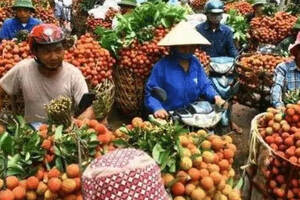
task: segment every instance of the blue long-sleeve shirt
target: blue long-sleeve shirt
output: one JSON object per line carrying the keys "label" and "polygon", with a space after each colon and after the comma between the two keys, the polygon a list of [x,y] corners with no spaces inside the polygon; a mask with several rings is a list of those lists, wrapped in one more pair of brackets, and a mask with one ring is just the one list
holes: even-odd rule
{"label": "blue long-sleeve shirt", "polygon": [[[180,65],[176,56],[172,55],[161,59],[161,60],[156,63],[148,80],[146,84],[144,103],[146,107],[149,111],[153,113],[159,109],[172,110],[184,107],[191,103],[195,101],[200,97],[203,97],[212,102],[214,102],[214,98],[217,94],[198,59],[193,56],[190,60],[190,66],[188,71],[186,73]],[[159,100],[151,95],[151,90],[155,87],[159,87],[165,90],[167,94],[167,100],[164,102],[159,101]]]}
{"label": "blue long-sleeve shirt", "polygon": [[219,28],[217,28],[214,33],[214,31],[210,29],[208,22],[203,23],[196,26],[197,31],[202,34],[205,38],[209,40],[211,44],[210,46],[206,46],[200,47],[211,57],[222,57],[220,56],[236,57],[238,54],[237,50],[234,44],[233,37],[233,33],[231,29],[227,26],[223,24],[220,24]]}
{"label": "blue long-sleeve shirt", "polygon": [[30,32],[33,28],[35,26],[41,23],[38,19],[30,17],[25,27],[22,24],[17,18],[12,18],[8,19],[4,22],[1,30],[0,31],[0,39],[11,39],[15,38],[17,33],[22,30],[27,30]]}

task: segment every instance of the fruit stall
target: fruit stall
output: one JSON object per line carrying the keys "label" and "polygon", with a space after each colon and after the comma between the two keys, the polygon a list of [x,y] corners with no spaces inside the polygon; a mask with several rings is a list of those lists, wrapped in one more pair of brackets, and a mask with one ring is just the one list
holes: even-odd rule
{"label": "fruit stall", "polygon": [[[94,120],[81,120],[73,118],[71,98],[58,97],[45,106],[49,122],[42,125],[36,130],[24,120],[24,104],[21,96],[16,97],[13,105],[8,96],[4,98],[0,120],[6,130],[0,130],[0,200],[34,200],[39,199],[52,200],[56,199],[77,200],[83,199],[85,191],[82,187],[82,174],[92,161],[117,149],[132,148],[142,150],[152,157],[160,168],[164,186],[170,197],[175,200],[240,200],[249,195],[254,199],[300,199],[300,179],[298,172],[300,164],[300,90],[287,92],[283,100],[287,105],[283,112],[270,107],[270,90],[273,83],[273,74],[277,65],[293,59],[287,52],[263,52],[258,50],[261,45],[276,45],[289,36],[294,34],[292,29],[300,12],[298,6],[288,6],[279,11],[271,4],[265,7],[266,16],[256,17],[249,21],[247,17],[255,12],[249,1],[225,1],[225,11],[228,15],[226,22],[233,30],[236,46],[241,50],[245,44],[249,45],[236,60],[236,69],[239,76],[240,88],[235,100],[241,104],[267,112],[254,117],[251,126],[249,158],[241,177],[239,167],[234,166],[235,160],[240,159],[236,143],[231,134],[217,135],[203,129],[192,131],[180,124],[168,121],[150,118],[146,120],[141,118],[143,111],[144,85],[155,63],[163,57],[170,54],[170,48],[158,46],[158,42],[180,21],[186,18],[188,12],[186,8],[179,6],[171,6],[162,1],[145,3],[137,7],[130,13],[125,14],[113,8],[108,9],[104,17],[100,19],[88,15],[87,11],[93,8],[96,1],[81,0],[73,4],[74,29],[77,36],[72,45],[66,50],[64,59],[79,69],[85,78],[91,93],[96,94],[92,105],[96,115]],[[19,34],[16,40],[2,40],[0,47],[0,79],[21,60],[32,57],[25,34]],[[48,1],[33,0],[36,10],[33,16],[47,23],[59,24]],[[118,108],[120,116],[130,120],[121,126],[110,128],[103,122],[114,108]],[[11,7],[13,0],[0,2],[0,28],[4,20],[13,16]],[[208,74],[210,70],[210,57],[198,46],[195,53]],[[189,3],[195,13],[201,13],[207,0],[190,0]]]}

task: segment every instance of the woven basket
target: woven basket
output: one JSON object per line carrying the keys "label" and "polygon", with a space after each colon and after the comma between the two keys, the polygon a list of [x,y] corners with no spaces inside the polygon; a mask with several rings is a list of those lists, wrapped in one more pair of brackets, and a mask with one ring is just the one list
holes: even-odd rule
{"label": "woven basket", "polygon": [[143,105],[144,89],[145,79],[136,75],[136,74],[127,69],[122,69],[116,66],[114,74],[115,75],[116,91],[116,96],[115,100],[117,106],[123,114],[131,116],[141,115]]}
{"label": "woven basket", "polygon": [[[244,176],[246,183],[243,189],[244,196],[246,196],[246,199],[256,200],[257,199],[274,199],[271,193],[270,194],[265,185],[268,184],[268,180],[264,176],[263,170],[269,169],[269,165],[270,159],[275,158],[281,161],[285,161],[287,164],[286,168],[288,169],[289,173],[286,182],[288,183],[290,182],[290,178],[297,174],[300,168],[300,165],[291,162],[287,159],[281,156],[268,145],[263,139],[260,134],[258,124],[259,120],[267,113],[262,113],[256,116],[255,116],[251,123],[250,142],[248,161],[247,165],[246,165],[241,168],[245,169],[245,173],[248,176]],[[253,176],[249,175],[246,171],[256,165],[256,169]],[[286,192],[288,191],[289,187],[286,187]]]}
{"label": "woven basket", "polygon": [[96,95],[96,99],[93,103],[94,108],[96,112],[95,115],[96,115],[96,119],[101,121],[102,120],[106,117],[107,117],[111,110],[114,103],[115,93],[115,85],[113,81],[114,80],[105,79],[105,81],[97,85],[93,90],[94,91]]}

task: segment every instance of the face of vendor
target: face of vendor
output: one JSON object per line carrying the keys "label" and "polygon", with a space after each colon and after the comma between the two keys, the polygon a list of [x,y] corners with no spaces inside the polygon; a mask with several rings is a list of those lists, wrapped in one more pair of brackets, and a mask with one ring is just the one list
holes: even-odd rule
{"label": "face of vendor", "polygon": [[209,22],[209,23],[215,26],[218,26],[220,23],[222,19],[222,13],[209,13],[207,14],[207,18]]}
{"label": "face of vendor", "polygon": [[62,65],[64,57],[65,51],[64,52],[64,47],[62,43],[55,43],[57,44],[43,45],[39,45],[34,49],[33,53],[46,68],[51,71],[55,71],[59,69]]}
{"label": "face of vendor", "polygon": [[26,8],[16,8],[15,11],[16,12],[16,16],[21,22],[22,23],[28,23],[28,21],[31,15],[32,11],[30,9]]}
{"label": "face of vendor", "polygon": [[179,53],[186,54],[193,54],[195,52],[196,48],[196,46],[191,45],[187,45],[185,46],[180,46],[176,47],[176,49]]}

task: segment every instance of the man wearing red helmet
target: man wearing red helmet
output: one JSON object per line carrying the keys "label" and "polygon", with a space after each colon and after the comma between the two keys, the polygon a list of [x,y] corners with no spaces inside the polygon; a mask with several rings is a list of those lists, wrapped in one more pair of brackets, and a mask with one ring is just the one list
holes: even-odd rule
{"label": "man wearing red helmet", "polygon": [[[63,31],[57,26],[50,24],[42,24],[33,28],[29,36],[29,45],[34,58],[26,59],[20,62],[8,72],[5,76],[0,79],[0,95],[4,95],[6,93],[10,96],[22,92],[25,104],[25,119],[29,122],[43,122],[47,121],[47,116],[44,107],[44,105],[49,103],[49,101],[60,96],[65,96],[71,98],[77,106],[85,93],[88,93],[88,88],[84,78],[79,69],[68,63],[63,61],[64,57],[64,43],[65,39]],[[86,116],[90,116],[92,109],[90,108],[85,112]]]}

